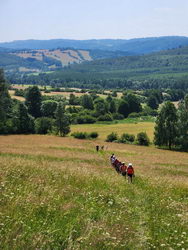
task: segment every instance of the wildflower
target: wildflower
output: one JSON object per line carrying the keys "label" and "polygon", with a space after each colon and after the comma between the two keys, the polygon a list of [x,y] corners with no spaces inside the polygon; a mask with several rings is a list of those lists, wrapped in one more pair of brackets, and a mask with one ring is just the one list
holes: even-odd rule
{"label": "wildflower", "polygon": [[161,244],[161,247],[164,247],[165,245],[166,244]]}

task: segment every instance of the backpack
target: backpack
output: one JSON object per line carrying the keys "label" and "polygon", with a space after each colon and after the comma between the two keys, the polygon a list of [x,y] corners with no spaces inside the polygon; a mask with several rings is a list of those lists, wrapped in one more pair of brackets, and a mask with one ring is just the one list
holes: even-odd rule
{"label": "backpack", "polygon": [[127,166],[126,165],[122,165],[121,168],[121,172],[124,172],[124,174],[127,170]]}
{"label": "backpack", "polygon": [[134,171],[132,166],[129,166],[127,169],[127,173],[130,174],[134,174]]}

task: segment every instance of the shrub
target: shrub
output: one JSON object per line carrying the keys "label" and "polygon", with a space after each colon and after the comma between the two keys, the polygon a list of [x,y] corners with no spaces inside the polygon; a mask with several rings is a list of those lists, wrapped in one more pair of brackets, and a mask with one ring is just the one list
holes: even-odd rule
{"label": "shrub", "polygon": [[122,134],[119,140],[119,142],[124,143],[133,143],[135,140],[135,136],[131,134],[125,133],[123,134]]}
{"label": "shrub", "polygon": [[89,137],[93,139],[98,137],[98,133],[96,132],[91,132],[89,135]]}
{"label": "shrub", "polygon": [[149,146],[150,142],[148,135],[147,136],[146,132],[141,132],[137,134],[137,144],[140,145]]}
{"label": "shrub", "polygon": [[52,128],[54,121],[53,119],[45,117],[40,117],[42,118],[37,118],[35,121],[35,132],[38,134],[46,134],[52,130]]}
{"label": "shrub", "polygon": [[75,132],[71,134],[74,138],[81,139],[87,139],[88,138],[88,134],[85,132]]}
{"label": "shrub", "polygon": [[81,116],[80,117],[78,113],[78,115],[76,121],[78,124],[91,124],[96,122],[96,118],[93,117],[89,115]]}
{"label": "shrub", "polygon": [[131,113],[127,116],[130,118],[137,118],[143,115],[142,114],[141,112],[139,113],[134,112],[132,113]]}
{"label": "shrub", "polygon": [[71,134],[74,138],[81,139],[93,139],[98,137],[98,133],[96,132],[86,133],[88,132],[75,132]]}
{"label": "shrub", "polygon": [[107,136],[106,141],[108,142],[112,142],[117,140],[118,138],[117,133],[112,132],[112,133]]}
{"label": "shrub", "polygon": [[112,115],[108,114],[103,114],[105,115],[101,115],[98,117],[98,121],[113,121],[113,119]]}
{"label": "shrub", "polygon": [[16,89],[15,92],[16,93],[13,95],[18,96],[24,97],[25,93],[23,89]]}
{"label": "shrub", "polygon": [[123,120],[124,118],[124,116],[123,115],[118,113],[115,113],[112,115],[114,120]]}

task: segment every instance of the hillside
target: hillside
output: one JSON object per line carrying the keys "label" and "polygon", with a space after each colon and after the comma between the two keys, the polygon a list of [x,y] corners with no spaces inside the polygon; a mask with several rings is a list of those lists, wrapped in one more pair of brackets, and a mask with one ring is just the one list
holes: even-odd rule
{"label": "hillside", "polygon": [[[130,56],[106,59],[96,60],[75,65],[69,66],[69,67],[50,74],[44,74],[36,76],[25,76],[24,83],[36,82],[38,81],[51,84],[54,80],[59,83],[59,86],[69,87],[90,88],[114,88],[118,87],[123,88],[123,87],[141,89],[145,83],[146,88],[162,87],[167,88],[172,84],[176,85],[176,88],[188,88],[187,84],[188,72],[188,46],[180,48],[162,51],[146,55],[138,56]],[[19,83],[19,81],[14,78],[10,78],[13,83]],[[186,83],[178,87],[179,81],[185,82]],[[153,80],[154,85],[150,85]],[[146,79],[149,82],[145,82]]]}
{"label": "hillside", "polygon": [[[0,194],[1,204],[0,222],[1,226],[0,231],[1,248],[24,249],[128,249],[187,249],[188,217],[188,202],[187,198],[188,178],[188,172],[187,153],[175,152],[148,147],[107,143],[99,140],[95,141],[88,140],[84,141],[71,138],[63,138],[51,136],[23,135],[14,135],[12,136],[1,136],[0,144],[1,176],[1,190]],[[109,157],[114,152],[119,160],[133,163],[136,177],[133,184],[128,184],[124,177],[116,173],[109,163]],[[96,144],[105,146],[105,150],[97,153],[95,149]]]}
{"label": "hillside", "polygon": [[1,67],[10,72],[12,71],[19,72],[39,72],[52,71],[73,64],[78,64],[87,61],[91,61],[96,59],[107,58],[111,58],[126,55],[128,53],[120,51],[115,52],[96,50],[88,50],[64,49],[56,49],[50,50],[46,49],[36,50],[15,50],[0,48],[0,69]]}
{"label": "hillside", "polygon": [[50,49],[65,48],[69,48],[89,50],[121,51],[125,51],[131,54],[142,54],[154,52],[167,49],[176,48],[182,46],[188,45],[188,37],[174,36],[161,37],[143,38],[131,39],[127,40],[125,39],[103,39],[81,40],[62,39],[42,40],[30,40],[16,41],[4,43],[0,43],[0,47],[14,49]]}
{"label": "hillside", "polygon": [[[187,62],[185,55],[187,55],[186,49],[180,49],[178,53],[174,48],[181,47],[188,44],[188,38],[184,37],[160,37],[158,38],[148,38],[124,40],[115,40],[111,39],[97,40],[85,40],[81,41],[64,39],[40,41],[35,40],[19,41],[8,43],[0,43],[0,66],[9,72],[30,72],[41,72],[54,71],[73,64],[78,64],[93,61],[91,64],[85,64],[82,66],[71,67],[71,71],[92,72],[110,72],[110,75],[123,73],[123,77],[126,76],[139,74],[141,68],[141,74],[156,72],[161,72],[161,67],[166,67],[164,72],[174,71],[174,67],[178,66],[175,72],[184,71],[184,66]],[[154,54],[150,52],[162,51],[166,50],[166,52],[158,52]],[[134,72],[127,72],[127,70],[134,70]],[[108,60],[97,61],[101,59],[110,59]]]}
{"label": "hillside", "polygon": [[155,72],[157,68],[158,71],[174,70],[175,71],[184,71],[185,67],[187,70],[188,64],[188,46],[180,48],[162,51],[159,52],[146,55],[138,56],[130,56],[114,58],[107,59],[101,60],[96,60],[90,63],[79,65],[73,66],[72,69],[75,70],[85,70],[86,72],[93,71],[100,72],[118,70],[125,70],[125,71],[133,69],[136,71],[140,69],[148,69],[151,73],[153,69]]}

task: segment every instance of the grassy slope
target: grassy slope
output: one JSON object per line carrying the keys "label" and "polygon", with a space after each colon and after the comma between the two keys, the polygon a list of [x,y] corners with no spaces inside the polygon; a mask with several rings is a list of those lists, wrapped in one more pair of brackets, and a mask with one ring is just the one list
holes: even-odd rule
{"label": "grassy slope", "polygon": [[[187,153],[171,152],[158,149],[112,143],[106,143],[104,152],[95,153],[95,145],[104,143],[100,141],[83,141],[70,138],[61,138],[50,136],[40,136],[36,135],[21,136],[0,136],[0,158],[1,166],[0,170],[1,190],[0,196],[1,200],[0,215],[0,237],[1,247],[5,249],[96,249],[171,249],[186,249],[188,243],[187,239],[188,227],[188,196],[187,192],[188,184],[188,168]],[[116,174],[109,164],[108,158],[113,151],[121,161],[134,162],[136,177],[133,185],[128,184],[124,178]]]}

